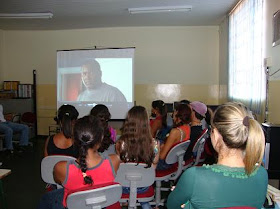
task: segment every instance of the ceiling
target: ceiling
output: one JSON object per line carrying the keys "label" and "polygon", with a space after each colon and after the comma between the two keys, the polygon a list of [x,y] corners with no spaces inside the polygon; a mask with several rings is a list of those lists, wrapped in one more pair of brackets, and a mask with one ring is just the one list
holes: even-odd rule
{"label": "ceiling", "polygon": [[[206,26],[219,25],[223,19],[239,0],[0,0],[0,13],[21,13],[44,12],[53,12],[53,19],[0,19],[0,29],[7,30],[49,30],[72,29],[107,27],[156,26]],[[181,5],[192,5],[192,11],[188,12],[176,12],[144,14],[135,14],[133,15],[128,13],[128,8],[163,6],[179,6]]]}

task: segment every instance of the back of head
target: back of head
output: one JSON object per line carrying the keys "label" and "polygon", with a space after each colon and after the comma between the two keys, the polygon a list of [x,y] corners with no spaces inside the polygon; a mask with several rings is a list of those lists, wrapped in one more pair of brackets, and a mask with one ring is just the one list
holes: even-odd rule
{"label": "back of head", "polygon": [[145,108],[141,106],[135,106],[130,109],[128,113],[122,129],[122,134],[119,140],[123,141],[124,145],[120,153],[121,160],[125,162],[130,162],[145,163],[151,166],[154,156],[153,144],[147,112]]}
{"label": "back of head", "polygon": [[185,124],[189,124],[191,119],[191,110],[188,104],[179,104],[176,108],[177,113],[176,116],[176,117],[180,119],[181,121],[180,123],[174,124],[174,127],[178,127]]}
{"label": "back of head", "polygon": [[159,111],[160,114],[162,118],[162,122],[164,127],[168,126],[167,125],[166,118],[167,120],[167,108],[165,104],[162,100],[156,100],[152,102],[152,108],[153,108]]}
{"label": "back of head", "polygon": [[100,118],[101,121],[105,123],[108,123],[109,119],[110,121],[111,115],[108,109],[105,105],[101,104],[98,104],[92,108],[90,114],[90,115],[95,116],[99,118]]}
{"label": "back of head", "polygon": [[111,138],[111,134],[109,130],[108,121],[110,120],[111,116],[111,115],[108,109],[105,105],[101,104],[99,104],[95,106],[91,109],[90,115],[94,116],[99,118],[102,123],[104,131],[104,137],[101,145],[99,149],[100,152],[105,152],[103,151],[107,150],[111,143],[112,145],[113,143],[113,142]]}
{"label": "back of head", "polygon": [[183,100],[181,100],[180,103],[183,104],[190,104],[190,101],[185,99]]}
{"label": "back of head", "polygon": [[195,102],[191,102],[190,105],[190,106],[195,113],[196,118],[200,120],[201,120],[206,117],[207,107],[204,103],[197,101],[193,101]]}
{"label": "back of head", "polygon": [[263,157],[265,142],[263,131],[259,123],[253,118],[251,113],[243,104],[230,102],[222,105],[218,107],[214,114],[212,122],[212,127],[217,129],[221,135],[223,139],[225,145],[230,149],[239,149],[245,152],[244,158],[245,168],[247,174],[251,174],[254,170],[257,163],[261,163]]}
{"label": "back of head", "polygon": [[58,110],[57,114],[57,118],[58,122],[61,126],[62,131],[65,137],[67,138],[71,138],[72,134],[72,122],[78,119],[79,114],[75,107],[71,105],[62,105]]}
{"label": "back of head", "polygon": [[[79,156],[80,166],[83,173],[85,173],[87,169],[86,158],[88,150],[89,149],[94,149],[94,148],[98,149],[103,137],[103,128],[101,123],[99,119],[95,117],[91,116],[85,116],[85,117],[78,119],[75,124],[74,129],[74,138],[76,146],[79,148]],[[91,178],[85,175],[84,179],[86,184],[91,184],[92,182]]]}

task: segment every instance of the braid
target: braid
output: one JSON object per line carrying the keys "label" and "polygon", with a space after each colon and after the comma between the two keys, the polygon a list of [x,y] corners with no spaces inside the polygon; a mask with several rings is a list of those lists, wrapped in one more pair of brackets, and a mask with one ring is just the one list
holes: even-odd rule
{"label": "braid", "polygon": [[[79,159],[81,170],[83,174],[84,180],[84,184],[88,184],[92,185],[93,184],[93,180],[92,180],[91,176],[87,176],[86,172],[87,170],[86,158],[87,154],[88,146],[86,143],[81,143],[81,145],[79,151]],[[85,136],[82,137],[85,138]]]}

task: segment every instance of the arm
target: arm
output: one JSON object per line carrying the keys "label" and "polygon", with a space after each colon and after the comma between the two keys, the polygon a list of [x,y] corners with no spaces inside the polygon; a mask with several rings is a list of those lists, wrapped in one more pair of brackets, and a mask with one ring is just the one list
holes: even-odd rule
{"label": "arm", "polygon": [[167,208],[170,209],[181,209],[181,205],[184,204],[186,204],[192,197],[195,179],[195,172],[196,168],[194,167],[185,171],[180,178],[174,191],[169,194],[167,202]]}
{"label": "arm", "polygon": [[121,162],[120,157],[119,159],[119,155],[115,154],[111,154],[113,155],[109,155],[110,158],[114,168],[115,172],[116,174],[117,172],[117,171]]}
{"label": "arm", "polygon": [[155,119],[152,126],[151,127],[151,133],[153,138],[155,138],[157,131],[161,128],[162,124],[162,121],[160,120]]}
{"label": "arm", "polygon": [[160,145],[159,141],[155,140],[154,141],[156,144],[156,148],[157,146],[158,151],[154,159],[152,166],[155,168],[157,167],[157,164],[159,160],[160,150]]}
{"label": "arm", "polygon": [[61,161],[57,163],[54,167],[53,174],[55,182],[61,185],[65,180],[67,171],[67,161]]}
{"label": "arm", "polygon": [[115,145],[116,154],[120,155],[121,142],[122,141],[118,140]]}
{"label": "arm", "polygon": [[45,142],[44,151],[44,157],[48,156],[47,147],[49,142],[49,138],[51,137],[48,137]]}
{"label": "arm", "polygon": [[166,156],[168,152],[171,148],[181,136],[181,134],[179,130],[175,128],[173,128],[170,133],[164,145],[161,147],[160,154],[159,158],[163,160]]}

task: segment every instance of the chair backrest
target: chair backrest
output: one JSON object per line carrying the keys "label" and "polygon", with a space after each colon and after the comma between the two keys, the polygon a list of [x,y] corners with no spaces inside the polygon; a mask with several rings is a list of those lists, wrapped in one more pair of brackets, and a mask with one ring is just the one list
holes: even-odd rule
{"label": "chair backrest", "polygon": [[54,167],[58,162],[63,161],[67,161],[76,160],[76,158],[70,156],[56,155],[51,155],[53,156],[48,156],[42,159],[41,164],[41,176],[43,181],[50,184],[57,184],[54,180],[53,175],[53,171]]}
{"label": "chair backrest", "polygon": [[129,187],[130,189],[129,202],[129,206],[131,207],[135,207],[136,203],[137,193],[137,188],[142,187],[148,187],[154,183],[155,179],[155,169],[152,167],[147,168],[147,165],[142,163],[136,164],[138,163],[121,163],[117,172],[117,177],[116,175],[115,181],[119,183],[124,187]]}
{"label": "chair backrest", "polygon": [[82,190],[76,190],[70,191],[68,196],[66,200],[67,206],[68,209],[99,209],[107,207],[111,205],[112,205],[120,200],[122,193],[122,187],[120,184],[112,182],[113,183],[101,184],[92,186],[87,188],[83,188]]}
{"label": "chair backrest", "polygon": [[201,134],[201,135],[197,140],[194,146],[192,151],[193,153],[194,158],[194,162],[193,166],[197,165],[200,161],[201,156],[204,150],[205,143],[208,136],[208,129],[204,129],[202,133]]}
{"label": "chair backrest", "polygon": [[115,181],[120,183],[122,186],[126,187],[130,187],[131,182],[135,182],[136,183],[136,187],[147,187],[153,184],[155,179],[155,169],[152,167],[146,168],[147,165],[142,163],[136,164],[138,163],[121,163],[117,172],[117,177],[116,175]]}
{"label": "chair backrest", "polygon": [[21,122],[29,124],[34,124],[36,121],[36,115],[34,113],[30,112],[26,112],[22,114],[21,118]]}
{"label": "chair backrest", "polygon": [[190,140],[185,141],[181,142],[174,144],[170,150],[169,150],[165,159],[165,162],[168,164],[173,164],[177,162],[179,163],[180,159],[178,158],[182,157],[182,161],[181,164],[183,161],[183,157],[187,149],[190,144]]}

